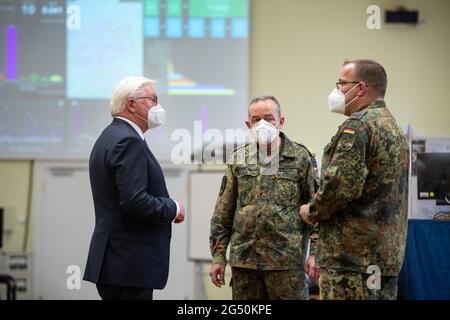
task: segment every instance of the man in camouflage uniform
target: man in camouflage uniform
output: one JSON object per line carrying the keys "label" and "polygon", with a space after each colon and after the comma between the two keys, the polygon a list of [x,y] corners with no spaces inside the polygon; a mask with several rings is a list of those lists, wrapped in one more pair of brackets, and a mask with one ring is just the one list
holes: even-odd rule
{"label": "man in camouflage uniform", "polygon": [[409,154],[407,142],[401,130],[385,104],[384,99],[387,81],[386,72],[381,65],[371,60],[356,60],[345,62],[341,70],[337,88],[329,97],[329,106],[332,111],[339,110],[349,117],[339,128],[336,134],[325,148],[321,173],[321,187],[309,204],[301,207],[300,214],[307,223],[318,223],[319,232],[316,256],[308,258],[306,269],[320,268],[319,282],[324,299],[396,299],[398,274],[403,261],[407,227],[407,210]]}
{"label": "man in camouflage uniform", "polygon": [[[248,128],[252,130],[258,143],[251,143],[237,149],[232,153],[226,173],[223,178],[211,224],[210,247],[213,258],[210,274],[213,283],[219,287],[225,284],[224,274],[227,248],[230,243],[230,264],[232,268],[232,278],[231,283],[234,300],[273,299],[304,299],[306,292],[303,253],[303,248],[310,231],[298,215],[299,205],[308,203],[315,191],[316,186],[315,173],[315,161],[312,154],[302,145],[291,141],[281,130],[285,119],[281,116],[279,103],[274,96],[265,96],[252,99],[249,108],[249,118],[246,122]],[[272,132],[273,139],[263,140],[264,130]]]}

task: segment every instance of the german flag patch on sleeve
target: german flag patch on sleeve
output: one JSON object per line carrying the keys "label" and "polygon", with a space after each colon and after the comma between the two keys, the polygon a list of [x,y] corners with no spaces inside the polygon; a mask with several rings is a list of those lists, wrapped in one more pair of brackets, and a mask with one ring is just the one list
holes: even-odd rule
{"label": "german flag patch on sleeve", "polygon": [[351,134],[353,135],[355,134],[355,130],[351,128],[345,128],[343,131],[343,133]]}

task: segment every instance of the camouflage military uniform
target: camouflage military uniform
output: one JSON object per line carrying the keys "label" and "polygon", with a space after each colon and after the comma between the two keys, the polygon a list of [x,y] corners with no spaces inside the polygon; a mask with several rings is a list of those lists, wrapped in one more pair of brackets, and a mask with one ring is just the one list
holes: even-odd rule
{"label": "camouflage military uniform", "polygon": [[[210,247],[214,263],[226,265],[226,250],[230,243],[230,263],[233,273],[232,280],[233,294],[236,299],[247,299],[257,295],[262,299],[261,293],[253,292],[257,286],[246,286],[245,282],[250,283],[254,281],[249,278],[245,279],[245,273],[239,273],[237,268],[255,271],[254,276],[262,275],[260,271],[266,271],[265,275],[273,271],[272,280],[265,282],[266,286],[283,273],[274,271],[288,271],[285,275],[291,282],[292,275],[288,270],[295,270],[297,275],[303,272],[302,244],[307,230],[299,215],[299,206],[309,202],[315,190],[315,176],[312,157],[305,147],[291,141],[281,132],[281,145],[275,167],[266,166],[260,161],[251,162],[251,144],[237,149],[232,153],[230,163],[223,179],[211,223]],[[300,286],[300,292],[304,290],[304,283],[293,282],[296,286]],[[267,297],[270,299],[278,297],[275,295]],[[297,293],[291,299],[299,298]]]}
{"label": "camouflage military uniform", "polygon": [[[361,111],[355,113],[343,123],[336,134],[325,148],[321,176],[321,187],[311,202],[308,216],[311,221],[319,223],[319,236],[316,257],[316,265],[333,271],[328,276],[345,271],[354,275],[367,273],[368,266],[374,265],[378,266],[383,279],[398,276],[403,260],[407,227],[408,173],[409,161],[409,152],[405,137],[383,101],[374,101]],[[349,287],[358,280],[340,281],[343,279],[321,279],[324,292],[327,286],[324,281]],[[343,296],[334,295],[333,298],[346,299],[345,288],[337,289]],[[391,298],[395,298],[396,287],[391,293]]]}
{"label": "camouflage military uniform", "polygon": [[380,286],[378,290],[375,286],[369,288],[367,283],[373,275],[355,272],[351,272],[343,270],[335,270],[324,268],[322,268],[320,272],[320,287],[323,300],[340,300],[344,299],[351,300],[391,300],[396,298],[398,277],[390,276],[380,276]]}
{"label": "camouflage military uniform", "polygon": [[308,296],[307,287],[305,284],[305,276],[304,271],[300,269],[286,270],[257,270],[232,267],[232,278],[231,285],[233,288],[233,300],[303,300]]}

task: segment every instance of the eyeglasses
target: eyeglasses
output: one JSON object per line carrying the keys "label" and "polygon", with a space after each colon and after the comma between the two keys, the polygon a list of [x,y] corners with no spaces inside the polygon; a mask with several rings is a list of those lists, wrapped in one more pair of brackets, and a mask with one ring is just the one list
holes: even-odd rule
{"label": "eyeglasses", "polygon": [[159,104],[158,103],[158,98],[155,94],[155,96],[144,96],[135,98],[135,100],[142,99],[150,99],[154,104],[155,105]]}
{"label": "eyeglasses", "polygon": [[350,83],[356,84],[362,82],[360,81],[340,81],[336,82],[336,87],[339,91],[339,85],[342,85]]}

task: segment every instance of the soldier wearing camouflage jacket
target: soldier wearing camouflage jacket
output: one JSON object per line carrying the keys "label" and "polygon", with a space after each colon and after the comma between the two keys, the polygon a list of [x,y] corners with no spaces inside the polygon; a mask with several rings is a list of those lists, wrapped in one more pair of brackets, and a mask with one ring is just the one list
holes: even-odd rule
{"label": "soldier wearing camouflage jacket", "polygon": [[[342,91],[350,92],[354,88],[358,87],[356,98],[351,100],[352,94],[348,92],[345,101],[355,101],[361,100],[360,105],[348,103],[344,113],[351,116],[340,126],[338,131],[324,150],[321,174],[321,187],[306,209],[306,220],[311,223],[318,223],[319,233],[315,263],[320,267],[320,283],[324,299],[396,299],[397,277],[402,265],[406,240],[409,154],[407,142],[399,126],[382,99],[384,92],[376,89],[385,87],[385,73],[383,68],[373,61],[357,60],[344,64],[339,83]],[[372,92],[379,93],[378,99],[370,99]],[[367,93],[369,103],[363,104]],[[369,277],[373,272],[376,277]]]}
{"label": "soldier wearing camouflage jacket", "polygon": [[[252,148],[252,144],[248,144],[234,151],[222,182],[211,223],[210,247],[213,258],[213,265],[226,265],[226,249],[230,244],[230,258],[229,262],[232,267],[233,299],[304,299],[305,289],[303,266],[304,246],[310,231],[298,214],[300,205],[310,202],[316,187],[313,156],[303,145],[293,142],[283,133],[279,132],[280,146],[275,158],[266,164],[258,157],[260,148]],[[258,101],[263,103],[268,101],[273,104],[270,99]]]}

